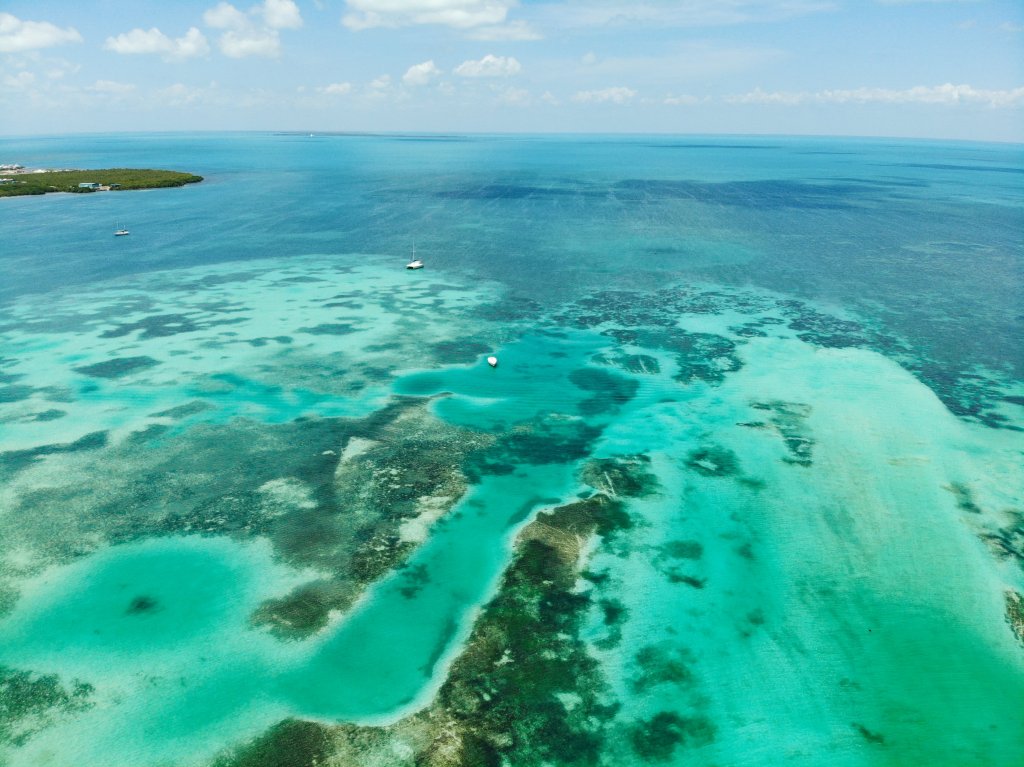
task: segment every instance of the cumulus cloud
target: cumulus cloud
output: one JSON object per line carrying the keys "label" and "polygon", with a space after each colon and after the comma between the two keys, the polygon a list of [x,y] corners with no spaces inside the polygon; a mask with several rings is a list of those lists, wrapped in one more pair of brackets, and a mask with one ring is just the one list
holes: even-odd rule
{"label": "cumulus cloud", "polygon": [[317,91],[328,95],[344,95],[350,93],[353,88],[352,84],[348,82],[342,82],[340,83],[335,83],[320,87],[317,88]]}
{"label": "cumulus cloud", "polygon": [[174,39],[166,35],[154,26],[148,30],[137,28],[114,37],[108,37],[104,44],[104,48],[121,54],[160,54],[169,60],[180,60],[208,54],[209,45],[204,35],[195,27],[190,28],[184,36]]}
{"label": "cumulus cloud", "polygon": [[436,66],[433,60],[429,60],[425,62],[411,66],[407,71],[403,77],[403,83],[408,86],[420,86],[425,85],[433,79],[441,74],[441,70]]}
{"label": "cumulus cloud", "polygon": [[346,0],[350,11],[342,17],[342,23],[352,30],[362,30],[377,27],[395,27],[425,24],[433,24],[465,29],[487,25],[500,25],[505,21],[509,7],[513,0]]}
{"label": "cumulus cloud", "polygon": [[245,13],[228,2],[222,2],[205,12],[203,17],[206,25],[213,28],[226,30],[218,40],[219,49],[227,56],[234,58],[253,56],[276,57],[280,52],[279,30],[299,28],[303,23],[300,12],[293,0],[265,0]]}
{"label": "cumulus cloud", "polygon": [[250,23],[249,16],[227,2],[221,2],[216,6],[204,12],[203,19],[207,26],[220,29],[237,29],[247,27]]}
{"label": "cumulus cloud", "polygon": [[391,78],[388,74],[383,74],[370,82],[368,86],[372,89],[378,90],[387,88],[391,83]]}
{"label": "cumulus cloud", "polygon": [[578,103],[601,103],[624,104],[628,103],[634,99],[637,94],[635,90],[625,87],[617,86],[598,90],[580,91],[573,96],[572,100]]}
{"label": "cumulus cloud", "polygon": [[81,34],[72,27],[61,28],[49,22],[41,21],[24,21],[9,13],[0,12],[0,52],[5,53],[20,52],[56,46],[67,43],[82,42]]}
{"label": "cumulus cloud", "polygon": [[274,57],[278,56],[280,52],[280,41],[275,31],[271,30],[247,30],[243,31],[229,30],[222,35],[218,42],[221,52],[225,55],[232,58],[243,58],[251,56]]}
{"label": "cumulus cloud", "polygon": [[262,6],[257,6],[257,12],[262,15],[265,25],[273,29],[296,29],[304,26],[299,9],[293,0],[266,0]]}
{"label": "cumulus cloud", "polygon": [[725,102],[735,104],[772,104],[790,106],[810,103],[849,104],[941,104],[948,105],[969,104],[980,105],[994,108],[1024,105],[1024,87],[1006,90],[979,89],[966,84],[956,85],[947,83],[939,86],[917,86],[906,89],[865,88],[826,90],[814,92],[792,92],[780,91],[768,92],[758,89],[747,93],[724,97]]}
{"label": "cumulus cloud", "polygon": [[467,60],[455,68],[454,74],[464,77],[506,77],[518,74],[521,70],[521,64],[513,57],[502,57],[489,54],[478,60]]}

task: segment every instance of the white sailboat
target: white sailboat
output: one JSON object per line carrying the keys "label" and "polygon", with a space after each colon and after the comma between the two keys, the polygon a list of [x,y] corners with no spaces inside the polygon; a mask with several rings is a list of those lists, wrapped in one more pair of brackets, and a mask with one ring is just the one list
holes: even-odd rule
{"label": "white sailboat", "polygon": [[130,234],[129,230],[123,227],[119,224],[116,223],[115,236],[125,236]]}
{"label": "white sailboat", "polygon": [[412,251],[411,261],[406,265],[406,269],[414,270],[415,269],[420,269],[424,267],[424,262],[416,257],[416,251],[415,244],[413,244]]}

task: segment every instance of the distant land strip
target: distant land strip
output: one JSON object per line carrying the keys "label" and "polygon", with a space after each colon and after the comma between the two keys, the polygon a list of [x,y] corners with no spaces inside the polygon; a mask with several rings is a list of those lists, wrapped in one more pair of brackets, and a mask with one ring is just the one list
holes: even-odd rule
{"label": "distant land strip", "polygon": [[178,187],[202,181],[204,177],[187,173],[165,170],[120,168],[89,170],[31,170],[20,168],[16,170],[0,170],[0,197],[28,195],[40,195],[53,192],[90,193],[100,191],[118,191],[172,187]]}

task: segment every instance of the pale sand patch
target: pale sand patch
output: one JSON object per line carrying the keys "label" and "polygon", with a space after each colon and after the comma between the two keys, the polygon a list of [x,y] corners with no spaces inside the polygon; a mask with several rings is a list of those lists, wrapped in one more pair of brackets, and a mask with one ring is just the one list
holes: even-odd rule
{"label": "pale sand patch", "polygon": [[373,447],[377,444],[378,441],[359,437],[352,437],[345,446],[338,463],[339,468],[344,464]]}
{"label": "pale sand patch", "polygon": [[419,513],[414,517],[404,520],[399,529],[399,538],[401,542],[421,543],[427,539],[430,527],[448,510],[453,499],[449,496],[425,496],[418,499],[417,506]]}
{"label": "pale sand patch", "polygon": [[292,477],[286,477],[268,481],[258,488],[263,498],[263,511],[280,514],[289,509],[312,509],[317,505],[308,486],[299,479]]}

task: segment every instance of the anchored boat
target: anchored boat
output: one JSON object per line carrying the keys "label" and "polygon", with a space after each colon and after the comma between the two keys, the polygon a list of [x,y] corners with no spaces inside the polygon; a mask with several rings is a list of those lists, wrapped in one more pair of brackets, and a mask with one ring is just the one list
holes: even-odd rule
{"label": "anchored boat", "polygon": [[418,259],[416,255],[415,243],[412,248],[412,252],[411,261],[406,265],[406,269],[414,270],[423,268],[424,264],[422,260]]}

